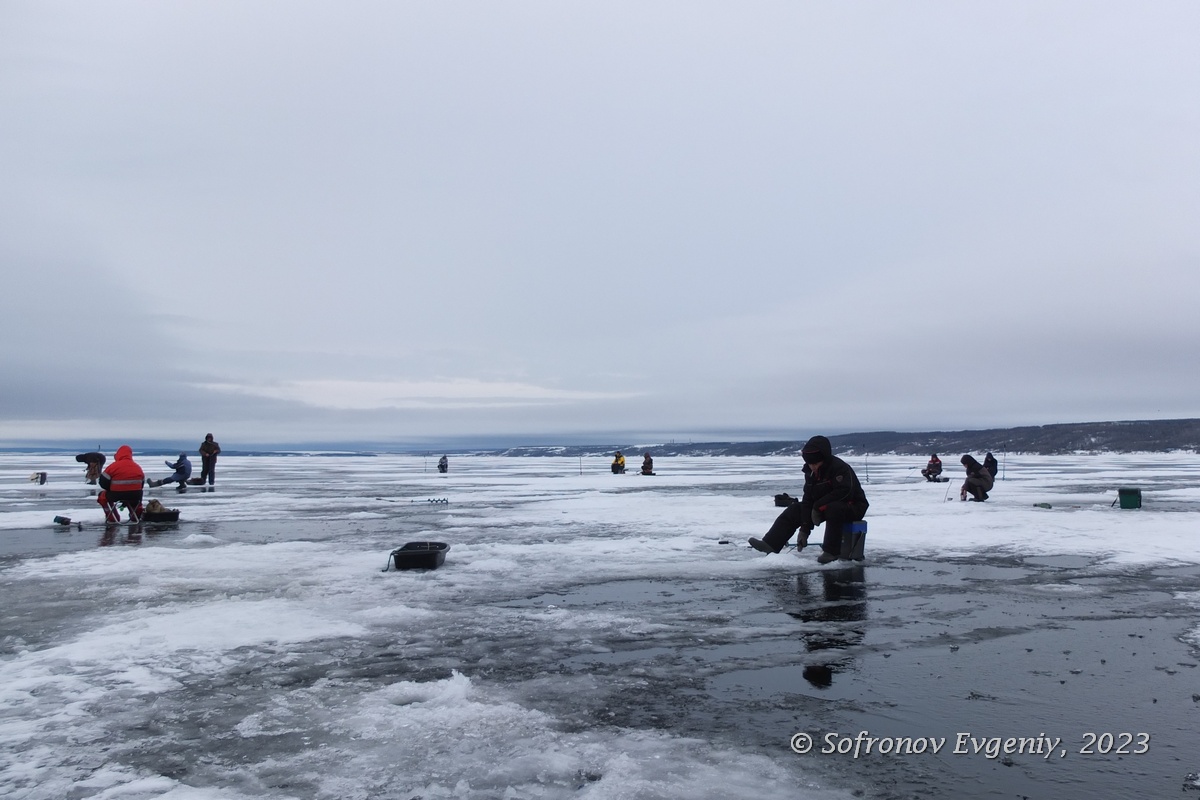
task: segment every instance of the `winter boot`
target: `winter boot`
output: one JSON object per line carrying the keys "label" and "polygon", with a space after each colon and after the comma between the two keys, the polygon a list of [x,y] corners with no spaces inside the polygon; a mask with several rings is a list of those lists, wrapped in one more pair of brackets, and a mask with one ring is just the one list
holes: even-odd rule
{"label": "winter boot", "polygon": [[760,552],[771,554],[779,552],[763,541],[752,536],[748,541],[752,548]]}

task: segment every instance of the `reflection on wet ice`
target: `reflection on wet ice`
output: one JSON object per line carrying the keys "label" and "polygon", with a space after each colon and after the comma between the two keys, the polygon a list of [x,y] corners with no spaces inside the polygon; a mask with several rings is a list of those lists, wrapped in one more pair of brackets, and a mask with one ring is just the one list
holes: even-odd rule
{"label": "reflection on wet ice", "polygon": [[802,632],[801,637],[808,652],[820,655],[820,659],[806,664],[803,669],[803,677],[816,688],[825,688],[832,685],[835,674],[846,670],[853,664],[853,658],[844,652],[862,643],[865,633],[863,627],[843,624],[861,622],[867,620],[867,601],[865,569],[861,564],[845,568],[798,575],[795,584],[797,596],[809,602],[799,610],[787,612],[791,616],[806,623],[817,623],[820,627]]}

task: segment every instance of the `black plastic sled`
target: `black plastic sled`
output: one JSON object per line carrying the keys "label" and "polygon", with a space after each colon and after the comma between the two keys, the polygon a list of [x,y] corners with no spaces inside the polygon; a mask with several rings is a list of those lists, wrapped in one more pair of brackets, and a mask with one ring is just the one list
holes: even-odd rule
{"label": "black plastic sled", "polygon": [[423,569],[436,569],[444,563],[445,557],[451,545],[441,542],[409,542],[390,553],[388,564],[383,571],[388,571],[394,562],[396,570]]}

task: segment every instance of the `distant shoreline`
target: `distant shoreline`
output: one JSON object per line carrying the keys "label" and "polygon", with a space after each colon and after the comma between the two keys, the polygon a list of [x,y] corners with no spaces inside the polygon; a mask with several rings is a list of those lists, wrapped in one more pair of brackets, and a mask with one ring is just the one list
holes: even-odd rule
{"label": "distant shoreline", "polygon": [[[916,455],[995,452],[1058,455],[1086,453],[1135,453],[1200,452],[1200,419],[1187,419],[1072,423],[979,430],[916,432],[883,431],[829,435],[835,453]],[[805,440],[820,430],[787,440],[633,443],[616,438],[604,444],[529,444],[505,447],[464,445],[462,439],[452,444],[410,444],[379,442],[302,442],[225,447],[222,456],[259,456],[332,457],[398,454],[419,456],[435,454],[519,457],[590,457],[608,455],[617,450],[637,455],[649,449],[655,457],[688,456],[797,456]],[[0,448],[0,453],[76,453],[95,449],[96,444],[82,445],[64,441],[13,442]],[[136,452],[151,456],[195,452],[196,442],[181,443],[157,440],[134,444]],[[101,451],[112,452],[119,444],[100,439]]]}

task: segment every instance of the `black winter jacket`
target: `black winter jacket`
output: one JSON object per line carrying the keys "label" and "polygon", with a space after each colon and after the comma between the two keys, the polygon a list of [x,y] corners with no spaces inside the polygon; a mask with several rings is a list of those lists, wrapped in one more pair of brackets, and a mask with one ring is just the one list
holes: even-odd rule
{"label": "black winter jacket", "polygon": [[803,520],[811,520],[813,509],[823,512],[829,504],[840,502],[849,503],[860,520],[864,516],[869,506],[865,493],[852,467],[841,459],[832,455],[830,442],[825,436],[815,436],[805,445],[804,451],[819,451],[823,460],[816,474],[807,462],[803,469],[805,479],[803,495],[801,501]]}

